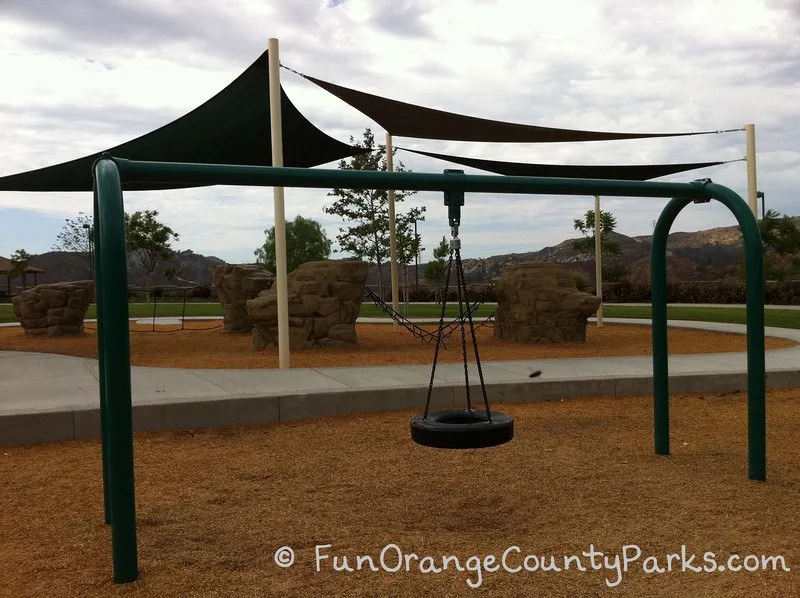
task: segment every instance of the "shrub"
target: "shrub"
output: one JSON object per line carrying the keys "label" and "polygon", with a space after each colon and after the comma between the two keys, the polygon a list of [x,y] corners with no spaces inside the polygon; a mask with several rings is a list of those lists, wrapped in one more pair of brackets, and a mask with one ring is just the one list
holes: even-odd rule
{"label": "shrub", "polygon": [[188,292],[188,296],[192,298],[197,298],[208,299],[212,296],[211,287],[206,285],[192,288]]}
{"label": "shrub", "polygon": [[[728,281],[697,281],[693,282],[676,282],[666,284],[667,303],[714,304],[744,304],[746,300],[746,286],[744,282]],[[603,300],[609,303],[630,303],[651,302],[651,291],[649,283],[624,282],[603,284]],[[765,286],[765,303],[777,305],[800,305],[800,281],[784,281],[782,282],[767,282]]]}
{"label": "shrub", "polygon": [[800,305],[800,281],[783,281],[781,282],[767,282],[765,291],[766,295],[765,302],[769,304],[782,305]]}
{"label": "shrub", "polygon": [[592,292],[592,289],[590,289],[590,284],[591,282],[589,278],[581,273],[573,271],[570,271],[570,274],[575,283],[578,290],[582,292]]}
{"label": "shrub", "polygon": [[635,303],[650,302],[651,298],[650,287],[649,283],[625,281],[611,283],[603,283],[603,301],[610,303]]}

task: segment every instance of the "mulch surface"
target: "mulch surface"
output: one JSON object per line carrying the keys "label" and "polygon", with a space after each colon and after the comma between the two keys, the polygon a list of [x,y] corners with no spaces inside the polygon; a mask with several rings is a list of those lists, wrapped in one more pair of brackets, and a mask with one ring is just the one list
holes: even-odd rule
{"label": "mulch surface", "polygon": [[[423,448],[411,442],[407,425],[416,411],[319,418],[287,423],[136,434],[135,447],[140,580],[132,584],[112,585],[110,528],[103,524],[100,443],[94,439],[25,447],[0,447],[0,597],[178,597],[493,596],[568,597],[577,596],[701,596],[705,597],[800,596],[800,519],[796,513],[800,492],[800,389],[768,390],[768,482],[748,481],[746,392],[671,395],[671,457],[653,454],[652,397],[597,397],[538,403],[494,405],[515,418],[515,439],[492,449],[452,451]],[[133,363],[174,367],[277,367],[274,350],[254,351],[249,336],[209,331],[162,334],[131,333]],[[479,344],[485,360],[650,354],[648,327],[611,325],[598,329],[590,324],[586,344],[522,347],[493,338],[490,330],[480,330]],[[292,366],[429,362],[433,347],[383,325],[359,326],[360,349],[292,352]],[[67,352],[93,358],[96,340],[91,331],[74,339],[29,338],[14,329],[0,329],[0,349]],[[670,331],[670,352],[744,351],[744,336],[675,329]],[[747,555],[782,556],[789,571],[681,571],[683,546],[692,567],[718,568],[734,553],[741,556],[734,564],[755,564]],[[508,568],[554,560],[561,571],[491,571],[491,562],[478,573],[475,559],[508,552]],[[372,571],[364,558],[359,572],[334,571],[333,563],[357,568],[359,556],[369,556],[378,569],[386,546],[384,566],[395,567],[398,550],[408,557],[409,571]],[[282,546],[293,547],[297,559],[291,568],[278,568],[272,555]],[[629,556],[642,553],[620,576],[613,564],[626,545]],[[444,359],[460,359],[459,340],[453,337]],[[444,572],[423,572],[441,566],[445,555],[455,557]],[[608,556],[608,569],[601,558],[587,556],[591,548]],[[773,339],[766,346],[776,348],[794,343]],[[315,551],[329,555],[315,568]]]}
{"label": "mulch surface", "polygon": [[[152,326],[131,324],[131,361],[132,365],[183,368],[278,368],[278,348],[254,349],[250,333],[225,333],[216,322],[189,322],[185,331],[175,326],[156,326],[157,332],[152,332]],[[481,358],[487,360],[506,360],[643,355],[653,354],[650,326],[607,324],[601,328],[588,324],[586,343],[575,342],[551,345],[524,345],[497,338],[489,326],[476,330]],[[357,349],[341,348],[323,348],[291,351],[291,367],[315,367],[432,363],[435,344],[423,342],[401,327],[396,333],[389,324],[358,324],[357,331],[360,345]],[[0,350],[47,352],[93,358],[97,358],[97,336],[87,323],[87,331],[77,336],[49,337],[26,335],[21,328],[0,328]],[[743,352],[747,349],[745,335],[681,328],[669,328],[669,350],[671,354]],[[446,362],[460,361],[462,357],[459,331],[446,339],[446,348],[440,350],[439,360]],[[797,345],[794,341],[777,338],[767,338],[766,349],[777,349]],[[467,346],[471,356],[471,340],[467,337]],[[425,330],[434,331],[436,326],[424,326]]]}
{"label": "mulch surface", "polygon": [[[140,580],[122,587],[112,585],[110,529],[103,524],[100,443],[88,440],[29,447],[3,447],[0,456],[0,595],[17,597],[354,596],[623,596],[784,597],[800,595],[799,451],[800,391],[770,391],[768,399],[768,482],[747,481],[746,396],[741,393],[672,396],[672,456],[655,456],[652,444],[652,399],[646,396],[619,398],[606,397],[496,406],[515,418],[517,436],[508,444],[490,449],[455,451],[429,449],[412,444],[407,430],[412,411],[328,418],[260,426],[137,434],[135,441]],[[456,556],[465,571],[459,571],[452,560],[442,573],[420,573],[420,562],[410,558],[410,572],[371,571],[363,558],[361,571],[335,572],[332,556],[356,569],[356,557],[369,555],[380,569],[382,549],[394,543],[403,554],[433,557],[433,565],[441,567],[444,555]],[[690,566],[712,567],[703,554],[713,551],[714,568],[734,554],[783,556],[790,571],[681,572],[681,546],[695,559]],[[567,571],[482,572],[480,589],[471,590],[466,581],[478,582],[474,557],[500,556],[513,545],[506,565],[518,568],[526,555],[551,558],[563,569],[564,554],[580,557],[584,572],[574,562]],[[591,546],[610,557],[642,551],[615,588],[607,586],[619,578],[615,569],[593,569],[588,552]],[[296,552],[295,566],[285,569],[274,564],[273,553],[287,544]],[[647,557],[663,569],[664,573],[642,572]],[[397,551],[385,551],[385,567],[395,567]],[[329,555],[315,571],[315,550]]]}

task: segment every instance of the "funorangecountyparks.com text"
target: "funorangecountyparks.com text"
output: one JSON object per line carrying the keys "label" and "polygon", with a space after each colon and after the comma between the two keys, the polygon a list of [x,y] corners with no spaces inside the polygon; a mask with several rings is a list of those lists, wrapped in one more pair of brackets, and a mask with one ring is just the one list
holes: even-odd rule
{"label": "funorangecountyparks.com text", "polygon": [[[389,543],[376,553],[356,555],[337,552],[332,544],[316,544],[314,551],[314,566],[316,572],[328,571],[345,574],[357,571],[394,574],[403,573],[444,574],[465,573],[466,584],[472,589],[481,587],[487,575],[507,574],[516,575],[534,574],[561,575],[591,571],[606,571],[605,582],[608,587],[619,587],[627,573],[638,568],[645,574],[713,574],[723,572],[742,574],[765,571],[791,572],[784,556],[731,554],[723,556],[711,551],[697,553],[690,551],[683,544],[678,552],[646,556],[638,545],[623,545],[618,552],[603,553],[590,544],[588,549],[575,554],[535,554],[516,545],[510,546],[501,553],[480,556],[456,555],[425,555],[403,550],[398,544]],[[286,569],[295,563],[295,552],[287,545],[274,552],[275,563]]]}

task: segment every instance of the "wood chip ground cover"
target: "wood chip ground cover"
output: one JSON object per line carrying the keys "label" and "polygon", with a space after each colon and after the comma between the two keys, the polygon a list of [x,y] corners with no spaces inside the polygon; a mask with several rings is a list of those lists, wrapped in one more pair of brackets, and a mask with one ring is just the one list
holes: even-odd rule
{"label": "wood chip ground cover", "polygon": [[[254,349],[250,333],[224,333],[216,322],[191,322],[186,325],[193,330],[176,330],[176,326],[155,327],[161,332],[152,332],[151,326],[133,324],[130,336],[132,365],[185,368],[278,368],[278,353],[276,348]],[[652,355],[652,342],[649,326],[629,325],[607,325],[601,328],[589,324],[585,343],[568,343],[553,345],[524,345],[496,338],[491,328],[485,327],[477,331],[479,350],[482,360],[505,360],[642,355]],[[391,325],[365,324],[356,326],[360,344],[357,349],[338,348],[315,349],[292,352],[292,367],[315,367],[431,363],[434,351],[434,343],[424,343],[402,328],[393,333]],[[0,350],[49,352],[93,358],[97,357],[96,331],[91,330],[74,337],[48,337],[25,335],[21,328],[0,328]],[[669,328],[669,351],[674,354],[729,352],[742,352],[746,350],[746,339],[744,335],[685,328]],[[439,359],[443,361],[458,361],[462,359],[460,334],[456,332],[447,339],[446,348],[440,351]],[[794,341],[777,338],[767,338],[766,349],[777,349],[797,345]],[[467,338],[468,348],[471,352],[471,341]],[[434,330],[435,326],[426,326],[426,330]]]}
{"label": "wood chip ground cover", "polygon": [[[800,595],[800,518],[796,515],[800,487],[800,390],[788,389],[768,392],[768,482],[747,481],[746,392],[672,395],[672,456],[654,456],[652,442],[652,397],[594,397],[555,402],[495,405],[515,418],[515,440],[492,450],[448,451],[420,447],[409,441],[408,422],[418,410],[315,419],[279,424],[136,434],[135,444],[140,581],[119,587],[111,583],[110,529],[102,523],[102,486],[99,442],[92,440],[0,449],[0,597],[355,596],[674,596],[735,597]],[[482,571],[479,590],[466,585],[479,579],[475,570],[422,573],[412,557],[410,572],[369,571],[334,572],[330,557],[315,571],[316,546],[331,557],[371,556],[378,565],[382,548],[395,543],[403,553],[430,556],[441,566],[443,555],[457,556],[464,567],[470,557],[501,556],[510,546],[509,567],[521,566],[524,555],[579,556],[587,570],[526,572]],[[680,572],[681,561],[672,559],[673,572],[644,574],[641,563],[651,555],[666,569],[668,554],[696,554],[692,566],[707,566],[702,554],[714,551],[717,566],[731,555],[782,555],[791,571]],[[648,354],[649,331],[641,327],[611,326],[590,330],[583,357],[619,350],[622,336],[636,332],[645,339],[628,345],[626,354]],[[621,555],[623,546],[635,547],[643,553],[613,589],[605,581],[618,579],[614,569],[593,570],[585,552],[592,546],[610,556]],[[744,337],[700,334],[685,343],[692,351],[730,349]],[[297,559],[291,568],[278,568],[272,556],[284,544],[293,547]],[[361,347],[389,346],[401,342],[383,328],[371,346],[363,334]],[[203,351],[202,333],[184,333],[183,352]],[[410,364],[411,346],[392,346],[392,355]],[[161,352],[168,334],[133,334],[131,339],[152,338]],[[480,339],[488,359],[509,350]],[[11,335],[4,330],[0,340],[2,349],[27,350],[8,346]],[[671,351],[682,345],[680,335],[671,330]],[[533,358],[560,355],[554,346]],[[224,343],[250,341],[224,335]],[[84,342],[83,351],[94,341],[88,333]],[[448,352],[460,355],[456,342]],[[145,358],[147,344],[136,350]]]}

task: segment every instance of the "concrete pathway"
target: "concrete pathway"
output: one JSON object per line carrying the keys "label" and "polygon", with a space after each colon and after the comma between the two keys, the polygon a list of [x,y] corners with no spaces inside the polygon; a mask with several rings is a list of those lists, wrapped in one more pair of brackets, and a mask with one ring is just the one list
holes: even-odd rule
{"label": "concrete pathway", "polygon": [[[213,370],[132,367],[134,422],[135,430],[181,429],[287,421],[310,417],[424,408],[430,376],[431,365],[414,365],[329,367],[325,368]],[[0,351],[0,444],[28,444],[99,436],[99,413],[98,367],[97,360],[49,354]],[[652,358],[632,357],[495,361],[481,363],[490,402],[564,399],[577,396],[642,394],[652,392]],[[742,353],[671,356],[669,360],[670,392],[745,390],[746,386],[746,355]],[[767,387],[800,387],[800,346],[766,352]],[[447,363],[438,365],[431,405],[441,407],[464,401],[465,392],[463,365]],[[671,326],[744,333],[746,327],[734,324],[669,321]],[[800,330],[767,328],[765,334],[800,341]],[[474,364],[470,364],[471,396],[479,397],[478,375]],[[609,323],[642,324],[642,319],[605,319]],[[542,370],[542,376],[532,379],[528,375],[534,370]],[[363,318],[361,322],[384,319]]]}

